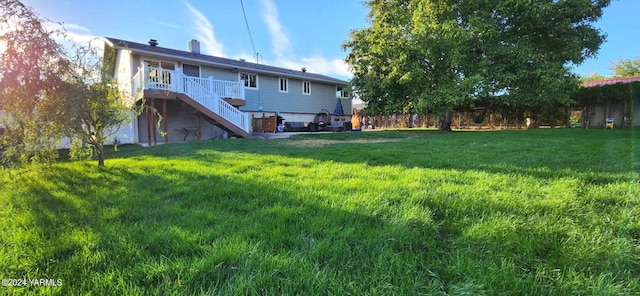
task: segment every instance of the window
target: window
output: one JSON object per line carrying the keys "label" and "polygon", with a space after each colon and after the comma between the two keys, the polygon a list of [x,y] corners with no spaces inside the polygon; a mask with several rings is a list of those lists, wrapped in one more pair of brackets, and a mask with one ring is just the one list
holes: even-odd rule
{"label": "window", "polygon": [[239,73],[239,79],[243,81],[244,81],[244,86],[247,88],[254,89],[258,89],[258,76],[257,74],[249,73]]}
{"label": "window", "polygon": [[287,93],[288,91],[288,79],[286,78],[279,78],[279,91],[283,93]]}
{"label": "window", "polygon": [[144,65],[146,68],[147,73],[146,74],[148,79],[147,83],[152,83],[156,87],[163,88],[167,88],[171,83],[171,72],[168,71],[174,71],[176,68],[174,62],[170,62],[153,60],[143,60]]}
{"label": "window", "polygon": [[150,67],[161,68],[165,70],[175,70],[175,63],[171,62],[158,61],[150,60],[144,60],[145,65],[149,66]]}
{"label": "window", "polygon": [[200,77],[200,66],[197,65],[183,64],[183,73],[188,76],[196,77]]}
{"label": "window", "polygon": [[337,86],[336,89],[336,97],[339,98],[348,98],[349,96],[347,89],[345,87]]}
{"label": "window", "polygon": [[311,83],[308,81],[303,81],[302,84],[303,94],[306,95],[310,95],[311,93]]}

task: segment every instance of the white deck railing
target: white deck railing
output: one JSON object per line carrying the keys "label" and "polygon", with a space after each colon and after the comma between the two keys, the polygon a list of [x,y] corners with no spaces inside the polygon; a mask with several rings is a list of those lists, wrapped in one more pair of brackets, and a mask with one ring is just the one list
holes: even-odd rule
{"label": "white deck railing", "polygon": [[245,99],[244,84],[238,83],[240,82],[216,80],[211,77],[207,78],[192,77],[185,75],[179,71],[169,70],[153,67],[141,67],[133,78],[133,84],[135,89],[155,89],[171,91],[186,94],[200,104],[246,132],[250,132],[250,120],[248,115],[222,99],[223,98],[232,98]]}

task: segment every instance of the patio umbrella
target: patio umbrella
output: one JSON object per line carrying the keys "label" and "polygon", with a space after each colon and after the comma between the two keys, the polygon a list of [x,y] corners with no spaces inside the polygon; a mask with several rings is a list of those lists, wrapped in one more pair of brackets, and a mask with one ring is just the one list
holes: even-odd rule
{"label": "patio umbrella", "polygon": [[339,98],[338,97],[334,111],[334,115],[337,116],[343,116],[345,115],[344,112],[341,102],[341,99]]}

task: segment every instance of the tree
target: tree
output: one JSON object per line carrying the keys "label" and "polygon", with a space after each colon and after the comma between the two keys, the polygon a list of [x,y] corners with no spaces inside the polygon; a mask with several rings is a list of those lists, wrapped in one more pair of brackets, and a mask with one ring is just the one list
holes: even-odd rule
{"label": "tree", "polygon": [[618,78],[635,77],[640,76],[640,56],[634,60],[628,59],[620,59],[614,62],[610,67],[614,74],[613,77]]}
{"label": "tree", "polygon": [[346,60],[354,72],[353,84],[361,99],[378,112],[386,113],[407,108],[414,108],[419,112],[433,112],[440,115],[440,130],[450,130],[451,115],[454,108],[495,104],[538,110],[550,106],[566,106],[571,102],[570,95],[579,86],[578,78],[570,72],[569,64],[579,64],[596,53],[605,37],[591,24],[599,18],[610,0],[522,1],[500,0],[469,1],[447,0],[420,0],[416,1],[398,0],[372,0],[365,3],[369,8],[370,27],[352,31],[350,35],[351,39],[343,44],[344,50],[349,50]]}
{"label": "tree", "polygon": [[582,76],[581,79],[582,82],[595,81],[603,80],[608,79],[608,78],[596,72],[595,72],[590,75],[586,76]]}
{"label": "tree", "polygon": [[0,124],[5,130],[4,135],[0,136],[0,142],[7,150],[4,154],[5,160],[12,159],[20,163],[48,161],[57,157],[57,148],[68,126],[59,121],[62,106],[56,103],[59,94],[65,87],[64,78],[69,75],[70,63],[66,58],[62,46],[53,39],[64,32],[47,29],[42,23],[46,22],[34,12],[19,1],[11,0],[0,0],[0,42],[6,49],[0,53],[0,109],[4,109],[4,114],[0,120]]}
{"label": "tree", "polygon": [[[103,65],[103,60],[98,49],[90,44],[77,47],[74,56],[68,56],[63,47],[54,40],[55,37],[64,37],[64,32],[47,30],[44,25],[45,21],[29,8],[18,1],[0,0],[2,11],[0,18],[0,43],[6,46],[6,50],[0,54],[0,107],[4,109],[4,115],[0,122],[0,126],[5,130],[0,137],[0,146],[8,149],[3,155],[5,162],[9,161],[18,164],[33,162],[48,162],[58,157],[58,148],[65,137],[72,141],[71,155],[75,157],[87,156],[90,148],[97,153],[99,166],[104,165],[104,146],[114,135],[123,124],[129,120],[136,110],[135,105],[131,108],[127,107],[126,102],[130,102],[131,95],[119,91],[111,76],[105,73],[113,72],[113,65]],[[104,60],[114,62],[116,58],[105,56]],[[111,51],[105,55],[116,53]]]}
{"label": "tree", "polygon": [[72,141],[71,153],[72,157],[79,158],[91,155],[88,151],[95,151],[98,157],[98,166],[104,166],[105,154],[104,145],[111,141],[116,142],[114,137],[121,126],[129,121],[132,115],[139,113],[135,105],[129,107],[126,102],[131,102],[132,94],[120,91],[112,77],[113,65],[107,64],[114,59],[100,57],[100,50],[90,44],[76,48],[76,53],[72,59],[73,73],[67,80],[68,90],[60,101],[67,106],[67,118],[71,127],[69,137]]}

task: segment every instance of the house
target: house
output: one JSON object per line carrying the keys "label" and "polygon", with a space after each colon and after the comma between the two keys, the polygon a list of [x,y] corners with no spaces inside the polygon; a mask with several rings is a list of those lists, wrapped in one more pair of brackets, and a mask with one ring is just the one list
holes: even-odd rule
{"label": "house", "polygon": [[146,44],[105,37],[104,60],[121,90],[129,92],[133,98],[131,104],[146,104],[152,107],[142,114],[133,116],[131,123],[119,130],[118,140],[123,143],[140,143],[151,144],[200,139],[220,138],[227,135],[250,138],[254,136],[252,118],[279,114],[285,121],[306,122],[313,121],[315,115],[325,110],[332,112],[341,105],[345,113],[340,116],[333,116],[333,120],[348,121],[351,115],[351,100],[347,91],[349,85],[346,81],[310,72],[305,69],[295,70],[238,60],[200,54],[200,43],[196,40],[190,40],[187,51],[161,47],[156,40],[151,39]]}

